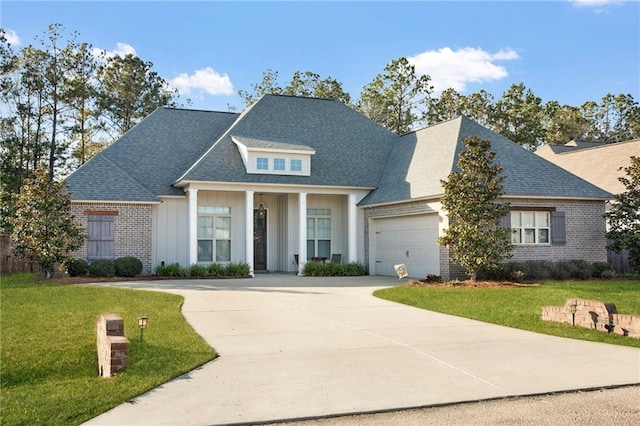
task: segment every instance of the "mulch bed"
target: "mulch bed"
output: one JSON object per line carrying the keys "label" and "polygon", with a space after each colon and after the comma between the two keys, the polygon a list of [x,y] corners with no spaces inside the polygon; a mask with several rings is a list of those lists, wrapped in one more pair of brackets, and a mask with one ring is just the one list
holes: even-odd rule
{"label": "mulch bed", "polygon": [[537,286],[540,284],[532,283],[524,283],[505,281],[474,281],[470,280],[441,282],[442,283],[432,282],[428,282],[424,280],[410,280],[404,285],[410,287],[439,287],[441,288],[446,287],[453,288],[451,287],[472,288],[502,288],[525,287],[530,287]]}

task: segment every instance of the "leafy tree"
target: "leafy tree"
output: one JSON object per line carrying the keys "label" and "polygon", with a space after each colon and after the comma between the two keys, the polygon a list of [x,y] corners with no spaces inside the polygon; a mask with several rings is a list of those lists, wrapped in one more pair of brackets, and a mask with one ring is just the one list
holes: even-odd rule
{"label": "leafy tree", "polygon": [[495,131],[505,137],[528,149],[533,151],[544,142],[544,130],[542,125],[543,119],[543,108],[541,102],[541,98],[537,97],[531,90],[526,88],[523,82],[519,84],[514,84],[503,94],[501,99],[496,102],[492,126]]}
{"label": "leafy tree", "polygon": [[378,74],[373,81],[363,88],[357,107],[361,112],[377,123],[398,134],[403,134],[408,132],[414,127],[418,120],[425,116],[426,110],[433,88],[430,84],[430,77],[426,75],[418,76],[413,65],[409,63],[407,59],[403,57],[392,61],[386,66],[383,74]]}
{"label": "leafy tree", "polygon": [[502,167],[493,163],[495,155],[490,149],[490,142],[471,135],[463,141],[466,148],[460,155],[457,165],[460,171],[451,171],[447,181],[441,181],[445,191],[442,201],[443,208],[447,211],[449,226],[442,237],[438,239],[439,244],[449,246],[451,259],[465,268],[471,279],[475,280],[479,269],[490,268],[510,255],[511,246],[507,229],[500,226],[500,219],[509,212],[509,205],[496,201],[502,194],[502,184],[505,178],[502,174]]}
{"label": "leafy tree", "polygon": [[620,194],[615,195],[614,202],[610,210],[604,215],[608,219],[609,229],[607,236],[610,242],[609,247],[614,251],[619,252],[623,249],[629,249],[629,261],[631,269],[636,272],[640,272],[640,157],[632,156],[630,165],[625,168],[626,175],[618,179],[625,185],[626,191]]}
{"label": "leafy tree", "polygon": [[283,88],[278,80],[279,76],[279,72],[268,69],[263,72],[262,82],[255,84],[251,84],[252,91],[239,90],[238,93],[246,105],[249,106],[256,102],[261,97],[266,94],[280,94],[294,96],[312,97],[336,99],[348,104],[350,103],[351,99],[350,95],[343,89],[342,83],[330,77],[322,79],[319,74],[309,71],[295,71],[289,84]]}
{"label": "leafy tree", "polygon": [[640,108],[631,94],[620,94],[616,96],[611,93],[609,93],[602,97],[600,104],[594,101],[589,101],[583,104],[581,108],[583,116],[589,121],[591,127],[587,136],[591,140],[600,141],[609,143],[630,140],[640,137]]}
{"label": "leafy tree", "polygon": [[283,94],[283,89],[278,84],[278,80],[279,72],[268,69],[263,72],[262,82],[255,84],[251,84],[253,92],[243,90],[239,90],[238,94],[243,100],[246,106],[249,106],[256,102],[261,97],[266,94]]}
{"label": "leafy tree", "polygon": [[573,140],[580,140],[584,139],[589,129],[589,122],[581,113],[579,108],[566,105],[561,105],[556,101],[550,101],[544,105],[545,117],[544,125],[545,129],[545,143],[550,144],[563,144]]}
{"label": "leafy tree", "polygon": [[70,212],[71,195],[66,189],[66,183],[50,181],[48,172],[45,167],[41,167],[36,170],[34,177],[26,181],[17,197],[16,204],[16,215],[12,220],[13,230],[11,236],[14,254],[19,257],[33,257],[48,277],[52,275],[55,263],[64,263],[71,258],[69,253],[80,248],[85,238],[82,228],[75,221]]}
{"label": "leafy tree", "polygon": [[115,56],[108,59],[106,63],[98,69],[98,76],[101,83],[97,95],[97,102],[100,116],[108,121],[105,128],[110,130],[114,138],[124,133],[160,106],[174,106],[177,92],[170,89],[166,81],[156,72],[152,71],[153,63],[144,61],[136,56],[129,54],[123,57]]}
{"label": "leafy tree", "polygon": [[452,88],[449,88],[441,93],[440,97],[429,102],[426,114],[428,124],[436,124],[436,123],[452,119],[464,113],[465,96],[460,94]]}
{"label": "leafy tree", "polygon": [[333,99],[339,100],[346,104],[350,104],[351,99],[350,95],[343,90],[342,83],[330,77],[323,79],[317,74],[310,71],[303,72],[295,71],[291,81],[285,88],[282,93],[287,95],[313,97]]}

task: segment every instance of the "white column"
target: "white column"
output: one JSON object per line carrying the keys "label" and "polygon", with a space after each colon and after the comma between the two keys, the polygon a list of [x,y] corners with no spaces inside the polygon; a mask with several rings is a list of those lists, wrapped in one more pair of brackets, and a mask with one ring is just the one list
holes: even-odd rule
{"label": "white column", "polygon": [[254,207],[254,191],[246,191],[245,208],[245,261],[249,264],[250,270],[250,275],[254,277],[254,225],[253,221]]}
{"label": "white column", "polygon": [[348,199],[348,258],[349,262],[357,262],[357,209],[356,194],[349,194]]}
{"label": "white column", "polygon": [[193,188],[189,188],[188,193],[188,223],[189,237],[188,241],[189,253],[189,264],[192,265],[197,263],[198,256],[197,235],[197,229],[198,207],[197,194],[198,190]]}
{"label": "white column", "polygon": [[307,256],[307,251],[306,253],[307,245],[306,247],[307,233],[306,221],[307,215],[307,193],[300,193],[298,203],[299,242],[298,257],[299,261],[298,262],[298,275],[302,275]]}

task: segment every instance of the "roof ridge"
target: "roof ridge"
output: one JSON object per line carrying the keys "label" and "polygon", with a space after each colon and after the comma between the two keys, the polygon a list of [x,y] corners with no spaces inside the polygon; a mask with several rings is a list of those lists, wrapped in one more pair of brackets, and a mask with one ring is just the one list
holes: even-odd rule
{"label": "roof ridge", "polygon": [[231,130],[263,99],[265,95],[259,99],[259,100],[248,107],[240,113],[236,119],[218,139],[212,143],[212,145],[181,175],[174,182],[174,184],[182,180],[206,158],[209,154],[226,136],[230,135]]}

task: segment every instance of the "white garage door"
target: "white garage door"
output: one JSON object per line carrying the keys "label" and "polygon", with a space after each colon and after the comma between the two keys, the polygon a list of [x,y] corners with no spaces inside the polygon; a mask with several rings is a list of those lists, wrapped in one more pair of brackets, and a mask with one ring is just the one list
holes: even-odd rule
{"label": "white garage door", "polygon": [[428,274],[440,274],[438,236],[438,214],[433,214],[375,219],[373,223],[375,234],[375,246],[372,254],[375,258],[375,275],[396,276],[394,265],[399,264],[405,264],[409,277],[418,278],[423,278]]}

